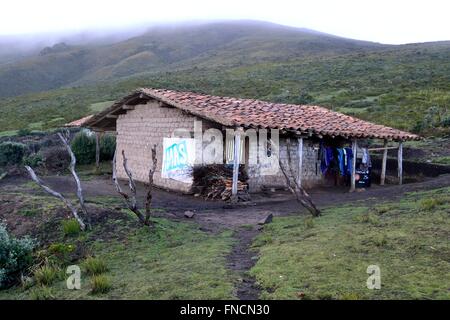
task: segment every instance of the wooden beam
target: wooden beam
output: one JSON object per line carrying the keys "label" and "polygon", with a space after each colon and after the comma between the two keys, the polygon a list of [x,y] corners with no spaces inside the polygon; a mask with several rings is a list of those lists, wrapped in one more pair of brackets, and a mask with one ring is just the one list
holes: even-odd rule
{"label": "wooden beam", "polygon": [[105,117],[109,119],[117,119],[118,117],[118,115],[109,114],[108,113]]}
{"label": "wooden beam", "polygon": [[134,110],[135,108],[135,106],[129,105],[124,105],[123,104],[122,109],[127,110]]}
{"label": "wooden beam", "polygon": [[387,154],[388,150],[387,145],[388,142],[385,138],[384,143],[384,148],[382,162],[381,177],[380,181],[380,185],[384,185],[385,183],[386,172],[387,158]]}
{"label": "wooden beam", "polygon": [[239,176],[240,152],[241,138],[242,128],[240,128],[235,131],[234,140],[234,150],[233,165],[233,169],[232,190],[232,195],[234,198],[237,194],[238,180]]}
{"label": "wooden beam", "polygon": [[401,141],[399,142],[398,153],[398,174],[399,184],[402,185],[403,175],[402,163],[403,159],[403,142]]}
{"label": "wooden beam", "polygon": [[398,149],[398,147],[389,147],[385,146],[387,145],[387,139],[386,141],[385,139],[386,143],[384,147],[376,148],[369,148],[366,150],[371,151],[384,151],[385,149],[389,150],[394,149]]}
{"label": "wooden beam", "polygon": [[96,160],[95,164],[96,170],[95,168],[97,174],[98,173],[100,172],[100,134],[99,132],[95,132],[96,150]]}
{"label": "wooden beam", "polygon": [[303,169],[302,171],[303,165],[303,138],[301,137],[297,139],[298,143],[298,150],[297,148],[298,156],[298,178],[297,176],[298,185],[301,186],[302,184],[302,177]]}
{"label": "wooden beam", "polygon": [[352,164],[351,181],[351,185],[350,192],[354,192],[356,188],[356,167],[357,149],[357,141],[356,139],[352,141],[352,151],[353,155]]}

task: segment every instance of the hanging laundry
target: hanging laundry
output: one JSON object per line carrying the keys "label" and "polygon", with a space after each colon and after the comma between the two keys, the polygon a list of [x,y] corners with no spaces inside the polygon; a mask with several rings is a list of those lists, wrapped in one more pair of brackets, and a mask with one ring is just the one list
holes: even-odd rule
{"label": "hanging laundry", "polygon": [[344,164],[345,171],[345,175],[351,175],[353,170],[353,152],[351,148],[344,148],[346,156],[345,165]]}
{"label": "hanging laundry", "polygon": [[334,159],[333,150],[333,148],[329,147],[325,147],[322,145],[320,150],[321,160],[321,170],[324,175],[330,167]]}
{"label": "hanging laundry", "polygon": [[362,164],[368,167],[370,167],[372,166],[370,156],[367,148],[362,148]]}

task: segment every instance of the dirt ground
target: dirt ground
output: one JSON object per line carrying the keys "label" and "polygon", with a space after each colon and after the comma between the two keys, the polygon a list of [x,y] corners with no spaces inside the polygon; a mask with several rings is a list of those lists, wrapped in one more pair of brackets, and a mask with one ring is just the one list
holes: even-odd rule
{"label": "dirt ground", "polygon": [[[216,233],[226,229],[233,230],[236,243],[227,259],[228,268],[240,274],[241,279],[236,289],[236,296],[241,299],[258,299],[259,289],[247,272],[257,262],[257,256],[250,248],[252,241],[262,227],[257,223],[270,214],[274,216],[282,216],[300,214],[306,214],[288,191],[262,194],[252,194],[252,204],[244,204],[230,205],[220,201],[207,201],[190,195],[186,195],[155,189],[153,199],[153,207],[165,209],[155,213],[155,215],[181,221],[192,221],[198,224],[203,231]],[[450,175],[442,175],[435,178],[428,178],[421,182],[401,185],[373,186],[365,190],[349,193],[347,188],[324,187],[310,190],[310,195],[317,205],[321,208],[359,201],[372,203],[395,199],[401,197],[404,193],[450,186]],[[32,218],[20,216],[15,214],[21,207],[20,196],[11,196],[11,192],[18,190],[34,195],[44,195],[43,191],[29,184],[29,179],[22,177],[9,177],[0,181],[0,219],[6,219],[8,224],[20,234],[32,229],[35,222]],[[113,184],[109,176],[95,176],[83,181],[84,194],[87,200],[98,197],[118,197]],[[75,186],[71,176],[52,176],[43,178],[47,184],[66,195],[74,194]],[[105,208],[105,214],[109,215],[119,208],[116,201],[110,208]],[[143,201],[145,189],[143,185],[138,184],[138,197]],[[195,212],[195,216],[191,218],[185,218],[184,213],[189,210]],[[64,218],[65,210],[60,210],[57,215]],[[127,184],[122,181],[125,191]],[[13,221],[9,218],[14,217]]]}

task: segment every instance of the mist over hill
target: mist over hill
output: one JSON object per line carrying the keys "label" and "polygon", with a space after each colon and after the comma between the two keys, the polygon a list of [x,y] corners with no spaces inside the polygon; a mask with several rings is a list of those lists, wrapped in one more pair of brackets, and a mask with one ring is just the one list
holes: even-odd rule
{"label": "mist over hill", "polygon": [[33,48],[28,56],[6,65],[0,66],[0,96],[11,96],[57,88],[63,86],[119,79],[137,74],[184,69],[194,67],[225,67],[241,65],[249,65],[266,61],[282,61],[302,57],[335,55],[380,48],[385,46],[372,43],[341,38],[309,30],[282,26],[269,23],[249,21],[240,22],[223,22],[158,26],[151,28],[139,35],[123,40],[124,33],[114,38],[112,34],[98,35],[86,35],[60,36],[61,42],[42,48],[37,52],[39,46],[45,43],[44,39],[29,44]]}

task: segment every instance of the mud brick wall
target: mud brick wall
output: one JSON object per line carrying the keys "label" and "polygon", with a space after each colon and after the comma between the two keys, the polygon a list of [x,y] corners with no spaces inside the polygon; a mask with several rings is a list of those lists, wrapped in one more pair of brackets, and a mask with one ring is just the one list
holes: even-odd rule
{"label": "mud brick wall", "polygon": [[161,178],[162,159],[163,149],[163,137],[172,137],[175,130],[182,128],[192,131],[194,130],[194,121],[196,117],[189,115],[178,109],[170,107],[159,106],[157,102],[150,102],[144,105],[137,105],[134,110],[130,110],[125,114],[120,115],[117,121],[117,176],[122,179],[127,179],[122,163],[123,163],[121,152],[124,150],[128,161],[128,165],[134,177],[137,181],[148,182],[148,174],[151,163],[151,147],[157,143],[157,156],[158,162],[157,169],[154,176],[154,182],[157,186],[183,192],[188,192],[191,185],[174,180]]}
{"label": "mud brick wall", "polygon": [[[302,175],[302,187],[309,188],[322,184],[323,180],[320,168],[320,161],[318,161],[318,152],[319,144],[313,144],[310,140],[304,139],[303,142],[303,152]],[[258,166],[248,167],[249,177],[249,187],[252,192],[258,192],[263,186],[270,187],[284,187],[287,183],[280,169],[276,175],[261,175],[261,172]],[[298,154],[297,149],[298,145],[296,139],[291,139],[291,160],[293,167],[293,172],[296,178],[298,174]],[[286,139],[281,137],[280,138],[280,156],[283,163],[287,165],[288,161]]]}

